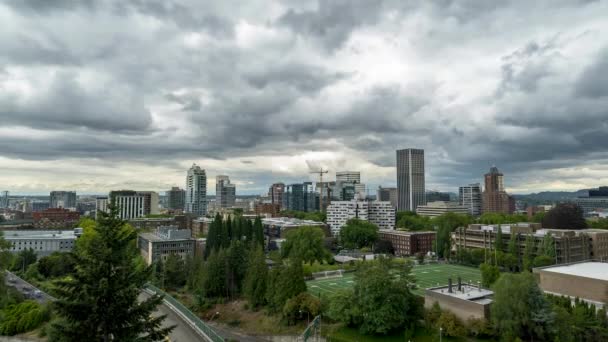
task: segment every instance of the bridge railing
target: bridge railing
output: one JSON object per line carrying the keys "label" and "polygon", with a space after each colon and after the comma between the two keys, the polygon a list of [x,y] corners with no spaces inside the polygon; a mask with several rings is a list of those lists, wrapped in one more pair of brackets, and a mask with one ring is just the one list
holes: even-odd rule
{"label": "bridge railing", "polygon": [[225,339],[216,333],[211,327],[206,324],[196,315],[190,311],[187,307],[177,300],[170,295],[159,288],[151,284],[146,284],[145,288],[157,294],[164,296],[164,300],[166,301],[180,313],[188,319],[200,330],[213,342],[225,342]]}

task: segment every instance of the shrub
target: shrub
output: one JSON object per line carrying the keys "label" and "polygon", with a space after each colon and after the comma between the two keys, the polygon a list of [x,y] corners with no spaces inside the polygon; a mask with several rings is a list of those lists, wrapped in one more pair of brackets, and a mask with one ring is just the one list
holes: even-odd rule
{"label": "shrub", "polygon": [[8,335],[10,336],[29,331],[35,329],[50,319],[50,311],[48,307],[39,305],[37,302],[29,300],[16,304],[12,304],[3,310],[3,318],[0,324],[0,335]]}

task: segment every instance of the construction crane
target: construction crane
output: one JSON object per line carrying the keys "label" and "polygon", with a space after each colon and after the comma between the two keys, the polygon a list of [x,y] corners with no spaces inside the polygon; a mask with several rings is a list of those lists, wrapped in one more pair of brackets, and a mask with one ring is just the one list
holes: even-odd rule
{"label": "construction crane", "polygon": [[319,174],[320,182],[321,186],[320,197],[320,211],[323,212],[323,189],[324,185],[323,180],[323,174],[326,174],[330,171],[326,170],[324,170],[321,167],[319,171],[313,171],[309,173],[315,174]]}

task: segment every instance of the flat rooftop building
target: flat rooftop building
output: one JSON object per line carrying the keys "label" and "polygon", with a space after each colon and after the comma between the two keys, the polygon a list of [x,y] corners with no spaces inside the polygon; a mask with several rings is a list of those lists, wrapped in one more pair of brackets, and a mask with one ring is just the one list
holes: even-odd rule
{"label": "flat rooftop building", "polygon": [[304,220],[295,218],[281,217],[274,218],[262,218],[262,224],[264,228],[264,232],[268,237],[275,238],[280,238],[285,237],[285,234],[290,230],[295,229],[306,226],[313,226],[321,228],[324,232],[326,236],[329,236],[329,229],[327,225],[323,222],[314,221],[310,220]]}
{"label": "flat rooftop building", "polygon": [[572,298],[579,298],[602,307],[608,303],[608,263],[588,261],[590,262],[584,262],[536,268],[532,271],[538,276],[540,287],[544,292],[559,295],[568,296]]}
{"label": "flat rooftop building", "polygon": [[493,301],[493,291],[482,288],[478,285],[463,283],[459,280],[457,284],[452,284],[450,278],[450,285],[437,287],[426,289],[425,294],[425,307],[430,308],[437,302],[441,308],[452,312],[464,322],[471,318],[480,319],[489,319],[490,315],[490,307]]}
{"label": "flat rooftop building", "polygon": [[447,213],[453,213],[465,215],[469,214],[470,210],[467,206],[459,204],[459,202],[439,201],[433,201],[435,202],[430,202],[425,205],[419,205],[416,210],[416,213],[421,216],[434,217],[440,216]]}
{"label": "flat rooftop building", "polygon": [[422,253],[425,254],[433,250],[433,242],[436,238],[436,232],[432,231],[427,231],[413,232],[394,230],[389,230],[379,229],[378,234],[379,240],[385,240],[391,242],[395,256],[407,256],[414,255],[418,253]]}
{"label": "flat rooftop building", "polygon": [[46,256],[54,252],[70,252],[73,248],[76,240],[82,233],[82,228],[76,228],[72,230],[26,230],[4,231],[4,239],[12,244],[8,251],[15,253],[31,248],[35,251],[38,257]]}
{"label": "flat rooftop building", "polygon": [[188,229],[178,229],[173,225],[168,227],[159,227],[154,233],[140,233],[138,236],[138,247],[142,256],[148,265],[160,260],[165,261],[169,255],[176,254],[183,258],[187,256],[194,256],[195,250],[195,239],[191,239],[191,231]]}

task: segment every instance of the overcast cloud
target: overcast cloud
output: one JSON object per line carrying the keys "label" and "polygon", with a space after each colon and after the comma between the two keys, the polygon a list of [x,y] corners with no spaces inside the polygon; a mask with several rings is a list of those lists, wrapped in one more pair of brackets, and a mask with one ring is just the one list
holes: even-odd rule
{"label": "overcast cloud", "polygon": [[459,185],[482,181],[482,175],[495,163],[505,174],[507,188],[515,193],[586,188],[608,183],[608,1],[506,1],[442,0],[411,2],[394,0],[244,1],[153,0],[77,1],[6,0],[0,4],[0,188],[16,193],[44,193],[54,189],[74,189],[82,193],[100,193],[119,188],[161,190],[184,185],[185,171],[194,161],[207,170],[212,185],[215,174],[228,174],[237,184],[238,193],[263,193],[273,181],[292,182],[313,179],[309,168],[360,170],[370,189],[395,184],[395,149],[411,147],[425,148],[428,188],[456,192]]}

